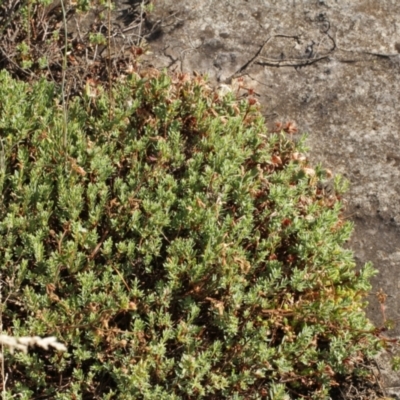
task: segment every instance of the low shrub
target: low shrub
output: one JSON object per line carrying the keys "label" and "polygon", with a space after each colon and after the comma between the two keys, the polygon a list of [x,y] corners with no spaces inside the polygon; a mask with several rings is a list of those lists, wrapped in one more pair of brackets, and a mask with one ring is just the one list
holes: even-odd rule
{"label": "low shrub", "polygon": [[133,73],[115,85],[112,107],[101,87],[89,82],[84,94],[69,104],[67,130],[63,126],[63,112],[53,85],[43,81],[33,85],[13,81],[4,70],[0,74],[0,172],[0,270],[9,285],[3,319],[8,333],[18,336],[53,335],[68,346],[69,353],[16,353],[8,358],[8,393],[24,399],[280,399],[299,398],[326,399],[339,377],[366,373],[363,361],[380,347],[380,342],[363,309],[374,271],[369,264],[357,272],[352,253],[342,247],[351,234],[351,224],[342,218],[340,196],[344,183],[336,177],[334,191],[327,197],[320,189],[327,178],[324,168],[312,168],[301,154],[304,150],[303,139],[296,142],[283,133],[268,133],[254,98],[239,100],[213,92],[200,77],[191,80],[185,75],[145,74]]}

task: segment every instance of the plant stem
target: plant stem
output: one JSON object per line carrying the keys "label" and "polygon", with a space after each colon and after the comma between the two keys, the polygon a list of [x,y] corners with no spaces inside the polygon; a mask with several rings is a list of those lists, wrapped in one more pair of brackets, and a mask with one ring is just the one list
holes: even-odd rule
{"label": "plant stem", "polygon": [[111,0],[108,0],[108,39],[108,60],[109,86],[109,117],[110,121],[111,121],[113,114],[113,109],[114,105],[113,104],[112,83],[112,72],[111,51]]}
{"label": "plant stem", "polygon": [[67,141],[68,131],[67,124],[68,120],[67,109],[65,89],[66,77],[67,62],[68,40],[68,33],[66,17],[66,12],[64,2],[64,0],[61,0],[61,4],[63,17],[64,33],[65,38],[64,49],[63,59],[62,72],[62,88],[61,88],[63,115],[63,146],[66,151],[67,145]]}

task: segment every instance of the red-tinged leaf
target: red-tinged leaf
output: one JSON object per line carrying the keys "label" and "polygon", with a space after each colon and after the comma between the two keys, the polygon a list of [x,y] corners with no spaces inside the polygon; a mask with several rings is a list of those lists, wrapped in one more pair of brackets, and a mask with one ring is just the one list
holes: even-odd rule
{"label": "red-tinged leaf", "polygon": [[286,133],[293,134],[298,132],[298,129],[295,123],[295,122],[290,121],[286,123],[283,129]]}
{"label": "red-tinged leaf", "polygon": [[291,225],[292,223],[292,221],[288,218],[286,218],[282,221],[282,225],[286,227]]}
{"label": "red-tinged leaf", "polygon": [[277,165],[281,165],[282,163],[282,161],[280,157],[276,155],[272,155],[271,160],[273,164]]}

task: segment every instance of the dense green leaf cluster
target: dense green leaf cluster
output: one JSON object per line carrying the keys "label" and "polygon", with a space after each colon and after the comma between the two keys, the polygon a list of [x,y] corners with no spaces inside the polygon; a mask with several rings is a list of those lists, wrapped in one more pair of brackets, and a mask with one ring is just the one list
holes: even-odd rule
{"label": "dense green leaf cluster", "polygon": [[326,178],[323,168],[312,169],[298,153],[302,147],[281,134],[268,134],[255,102],[248,99],[238,102],[229,95],[222,97],[211,91],[199,77],[191,81],[186,75],[148,77],[134,73],[115,86],[112,106],[100,88],[88,85],[82,98],[75,99],[69,106],[66,144],[64,138],[62,109],[52,86],[44,81],[32,86],[12,80],[4,71],[0,73],[0,193],[0,268],[8,293],[4,317],[8,333],[15,335],[54,335],[69,346],[69,354],[15,354],[9,363],[9,392],[25,399],[251,399],[326,398],[337,377],[361,371],[363,357],[373,354],[379,342],[362,308],[373,270],[369,264],[356,273],[352,253],[342,247],[351,232],[351,225],[340,218],[341,204],[337,197],[328,199],[318,193],[318,182]]}

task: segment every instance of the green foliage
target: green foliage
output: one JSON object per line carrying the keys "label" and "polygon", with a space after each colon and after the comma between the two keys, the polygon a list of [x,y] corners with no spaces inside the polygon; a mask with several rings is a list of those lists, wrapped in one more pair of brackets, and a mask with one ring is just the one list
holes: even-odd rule
{"label": "green foliage", "polygon": [[318,194],[318,181],[325,178],[325,171],[319,167],[313,170],[299,154],[304,142],[294,143],[283,134],[268,134],[255,102],[247,100],[238,103],[230,96],[220,97],[211,91],[199,77],[192,81],[183,75],[150,77],[132,74],[114,89],[114,112],[109,120],[109,103],[101,88],[88,86],[83,97],[71,101],[68,113],[67,152],[62,142],[63,114],[52,85],[43,81],[31,86],[14,81],[4,71],[0,73],[0,124],[1,144],[0,263],[2,276],[8,280],[9,297],[4,313],[5,325],[13,335],[53,335],[69,346],[69,354],[16,354],[7,360],[14,368],[8,383],[9,395],[19,393],[26,398],[79,399],[249,399],[326,398],[337,377],[364,373],[362,361],[379,349],[379,341],[362,308],[374,271],[369,264],[356,273],[352,253],[342,247],[351,232],[351,224],[340,218],[342,205],[336,197],[328,199]]}
{"label": "green foliage", "polygon": [[89,40],[91,44],[98,45],[103,45],[107,43],[107,39],[106,38],[103,34],[99,33],[95,33],[97,34],[90,34],[89,36]]}

